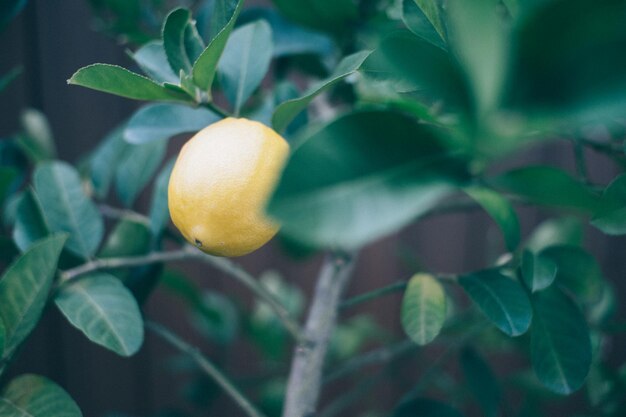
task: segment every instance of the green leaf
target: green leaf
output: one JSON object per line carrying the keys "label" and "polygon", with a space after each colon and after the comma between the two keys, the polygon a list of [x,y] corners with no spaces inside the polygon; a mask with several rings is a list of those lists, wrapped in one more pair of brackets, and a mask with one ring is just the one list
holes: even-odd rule
{"label": "green leaf", "polygon": [[96,196],[103,198],[107,195],[119,162],[127,152],[129,148],[128,143],[123,139],[123,133],[125,128],[123,125],[117,127],[106,136],[91,156],[89,160],[89,170]]}
{"label": "green leaf", "polygon": [[535,254],[531,251],[525,250],[522,256],[522,276],[528,288],[533,292],[545,289],[553,283],[556,277],[557,271],[557,264],[547,256],[542,254]]}
{"label": "green leaf", "polygon": [[236,337],[239,330],[239,315],[234,303],[224,295],[213,291],[201,291],[200,301],[203,306],[203,312],[207,310],[213,312],[215,316],[210,318],[196,310],[193,311],[192,318],[192,323],[198,330],[212,340],[223,345],[227,345],[233,342]]}
{"label": "green leaf", "polygon": [[550,246],[561,245],[565,245],[580,246],[582,239],[582,225],[579,219],[574,217],[565,217],[546,220],[536,228],[528,239],[525,246],[531,251],[538,252]]}
{"label": "green leaf", "polygon": [[68,81],[69,84],[78,85],[100,91],[136,100],[144,100],[186,102],[192,102],[191,98],[180,90],[168,88],[140,75],[119,66],[106,64],[95,64],[79,69]]}
{"label": "green leaf", "polygon": [[70,251],[85,258],[91,257],[95,252],[101,241],[104,231],[103,219],[92,201],[88,199],[83,190],[79,175],[74,168],[63,162],[56,161],[44,163],[38,166],[34,174],[34,181],[35,189],[41,203],[46,221],[51,232],[68,232],[69,236],[66,246]]}
{"label": "green leaf", "polygon": [[109,258],[135,256],[144,255],[150,250],[150,240],[151,236],[148,226],[143,218],[137,219],[131,216],[128,216],[121,219],[110,233],[107,239],[98,255],[99,258]]}
{"label": "green leaf", "polygon": [[162,41],[151,41],[144,45],[131,55],[132,59],[136,62],[145,74],[156,81],[161,83],[166,82],[174,84],[179,83],[179,77],[174,73],[169,64]]}
{"label": "green leaf", "polygon": [[508,336],[518,336],[528,331],[532,318],[532,308],[527,296],[520,284],[516,281],[503,275],[496,270],[484,270],[472,274],[460,277],[459,283],[474,302],[490,321]]}
{"label": "green leaf", "polygon": [[584,211],[593,212],[600,207],[599,197],[589,189],[562,170],[548,166],[529,166],[509,171],[491,180],[493,184],[500,188],[517,195],[534,203],[550,206],[576,209]]}
{"label": "green leaf", "polygon": [[294,151],[283,172],[281,180],[269,205],[269,213],[280,221],[285,234],[309,246],[355,248],[397,230],[430,209],[444,196],[450,193],[464,175],[457,162],[453,160],[436,131],[402,114],[386,111],[354,112],[341,117],[313,133]]}
{"label": "green leaf", "polygon": [[48,379],[41,376],[29,374],[25,374],[13,379],[5,388],[0,396],[0,415],[7,417],[82,417],[81,411],[69,395],[60,387]]}
{"label": "green leaf", "polygon": [[2,166],[4,167],[0,167],[0,207],[4,206],[4,201],[14,181],[18,174],[17,170],[12,167],[8,167]]}
{"label": "green leaf", "polygon": [[227,98],[234,107],[235,114],[239,114],[241,108],[246,101],[258,87],[266,74],[272,57],[273,46],[271,29],[268,23],[262,19],[239,27],[232,33],[227,42],[218,66],[218,72],[221,85]]}
{"label": "green leaf", "polygon": [[602,196],[603,210],[596,214],[590,223],[605,233],[611,235],[619,235],[626,234],[626,173],[616,177],[606,188]]}
{"label": "green leaf", "polygon": [[412,400],[403,402],[397,406],[391,417],[417,417],[415,416],[424,417],[464,417],[457,410],[446,404],[427,398],[417,398]]}
{"label": "green leaf", "polygon": [[475,349],[467,347],[462,350],[460,357],[461,366],[467,385],[484,412],[485,417],[495,417],[499,415],[498,411],[500,407],[501,393],[496,377],[488,363],[479,354]]}
{"label": "green leaf", "polygon": [[431,342],[440,333],[446,318],[446,297],[445,292],[442,286],[435,277],[429,274],[416,274],[410,280],[403,297],[401,316],[402,325],[405,332],[413,341],[419,345],[425,345]]}
{"label": "green leaf", "polygon": [[213,27],[219,27],[218,31],[210,41],[205,49],[198,58],[193,65],[192,73],[195,84],[205,91],[209,92],[213,83],[218,63],[237,18],[242,8],[243,0],[216,0],[215,10],[213,12],[212,19]]}
{"label": "green leaf", "polygon": [[581,247],[563,245],[546,248],[539,254],[551,260],[557,265],[556,282],[561,285],[569,289],[584,302],[592,302],[597,300],[602,296],[603,278],[603,274],[595,258]]}
{"label": "green leaf", "polygon": [[21,122],[23,133],[19,134],[16,139],[16,143],[26,154],[32,162],[37,163],[45,160],[54,159],[56,155],[56,151],[53,137],[49,123],[44,114],[37,110],[33,109],[27,109],[21,113]]}
{"label": "green leaf", "polygon": [[124,137],[129,143],[138,145],[148,143],[154,141],[161,141],[182,133],[191,132],[196,132],[221,119],[221,117],[209,110],[202,108],[192,108],[187,106],[175,104],[165,104],[161,103],[148,105],[138,110],[130,119],[124,130]]}
{"label": "green leaf", "polygon": [[520,226],[518,217],[513,207],[509,201],[500,194],[488,188],[474,186],[463,190],[485,209],[498,225],[502,231],[505,239],[506,245],[509,251],[514,251],[519,244],[520,240]]}
{"label": "green leaf", "polygon": [[576,304],[567,296],[554,287],[545,291],[537,293],[533,296],[533,305],[535,313],[531,333],[531,354],[533,367],[538,378],[546,387],[559,394],[570,394],[582,386],[590,368],[592,356],[589,332],[584,317]]}
{"label": "green leaf", "polygon": [[165,155],[167,143],[164,139],[159,141],[154,141],[139,145],[131,145],[127,150],[123,158],[119,163],[116,173],[115,182],[117,194],[122,202],[127,207],[131,207],[137,196],[149,182],[161,163]]}
{"label": "green leaf", "polygon": [[0,77],[0,92],[1,92],[9,86],[22,72],[22,67],[19,66],[12,69],[7,73],[1,76]]}
{"label": "green leaf", "polygon": [[365,60],[369,55],[371,51],[361,51],[345,57],[338,65],[333,73],[326,79],[314,84],[299,98],[286,101],[277,107],[272,118],[272,126],[279,132],[284,131],[290,123],[299,113],[305,109],[308,105],[317,95],[336,84],[343,79],[357,71]]}
{"label": "green leaf", "polygon": [[[4,352],[6,339],[6,329],[1,319],[0,322],[0,352]],[[0,369],[0,373],[2,371],[1,367]]]}
{"label": "green leaf", "polygon": [[171,159],[164,167],[158,175],[156,179],[152,196],[149,213],[150,223],[150,228],[154,236],[159,236],[161,233],[167,226],[170,217],[168,203],[168,189],[169,179],[176,159]]}
{"label": "green leaf", "polygon": [[167,59],[174,73],[178,74],[182,71],[188,74],[192,67],[192,62],[188,56],[185,46],[185,34],[187,26],[191,24],[191,12],[185,8],[176,8],[169,13],[166,17],[162,32],[163,44]]}
{"label": "green leaf", "polygon": [[35,193],[33,189],[28,189],[21,196],[18,203],[14,228],[12,236],[18,248],[23,252],[27,250],[32,244],[48,235],[49,229],[44,217],[40,201]]}
{"label": "green leaf", "polygon": [[130,356],[138,351],[143,341],[144,333],[142,316],[134,297],[116,277],[103,273],[96,273],[62,286],[55,298],[56,305],[73,326],[79,329],[92,341],[122,356]]}
{"label": "green leaf", "polygon": [[[445,50],[447,49],[447,38],[444,24],[441,18],[442,11],[436,0],[403,0],[402,19],[408,29],[416,35],[422,38],[436,46]],[[425,10],[430,13],[431,18],[426,14]],[[431,21],[435,21],[438,27]]]}
{"label": "green leaf", "polygon": [[56,235],[37,242],[9,267],[0,281],[0,297],[3,301],[0,305],[0,316],[5,327],[5,338],[3,358],[9,358],[17,348],[35,327],[45,306],[55,273],[58,259],[66,239],[66,235]]}
{"label": "green leaf", "polygon": [[353,25],[358,18],[359,14],[357,3],[350,0],[302,0],[298,2],[294,2],[290,0],[273,0],[274,4],[282,14],[292,21],[305,26],[320,30],[338,34],[347,30]]}

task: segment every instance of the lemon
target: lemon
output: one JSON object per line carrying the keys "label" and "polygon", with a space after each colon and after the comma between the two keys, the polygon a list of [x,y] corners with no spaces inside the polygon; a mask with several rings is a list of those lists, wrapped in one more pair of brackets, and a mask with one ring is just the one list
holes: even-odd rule
{"label": "lemon", "polygon": [[260,123],[242,118],[226,118],[201,130],[184,145],[174,165],[168,188],[168,203],[172,221],[187,240],[208,254],[231,257],[245,255],[261,247],[277,233],[279,226],[265,215],[264,208],[276,185],[289,152],[289,147],[286,141],[272,129]]}

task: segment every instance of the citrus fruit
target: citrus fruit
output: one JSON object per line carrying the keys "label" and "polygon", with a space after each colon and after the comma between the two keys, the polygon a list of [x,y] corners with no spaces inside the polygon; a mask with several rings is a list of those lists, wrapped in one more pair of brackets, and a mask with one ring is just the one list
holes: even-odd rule
{"label": "citrus fruit", "polygon": [[277,182],[289,152],[289,147],[286,141],[272,129],[260,123],[242,118],[226,118],[201,130],[184,145],[173,167],[168,188],[168,203],[172,221],[188,241],[209,254],[232,257],[244,255],[261,247],[277,233],[279,226],[265,215],[264,208]]}

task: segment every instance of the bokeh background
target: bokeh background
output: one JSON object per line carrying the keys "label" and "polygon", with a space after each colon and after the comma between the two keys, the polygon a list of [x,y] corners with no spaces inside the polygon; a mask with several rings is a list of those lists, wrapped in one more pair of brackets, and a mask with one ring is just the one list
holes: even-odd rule
{"label": "bokeh background", "polygon": [[[96,62],[133,66],[123,47],[114,39],[94,30],[93,16],[86,0],[33,0],[0,36],[0,74],[21,63],[24,72],[0,97],[0,137],[6,137],[19,129],[19,115],[26,108],[40,109],[49,118],[61,159],[75,163],[91,151],[106,133],[132,114],[142,104],[67,84],[66,81],[77,68]],[[170,364],[174,352],[149,333],[141,352],[129,359],[123,359],[91,343],[67,323],[54,308],[49,308],[35,333],[29,338],[10,374],[32,372],[48,376],[65,388],[78,403],[87,417],[100,416],[113,411],[135,416],[148,416],[166,408],[187,410],[196,415],[207,415],[189,406],[181,394],[189,374],[172,372]],[[485,214],[473,212],[438,217],[424,221],[364,249],[347,295],[354,295],[406,278],[415,271],[413,260],[431,272],[461,272],[483,267],[503,247],[499,233]],[[303,259],[293,259],[275,242],[239,260],[255,276],[271,269],[279,270],[287,280],[310,294],[321,258],[319,254]],[[145,315],[168,326],[198,346],[211,358],[225,353],[190,326],[184,305],[166,291],[158,289],[145,305]],[[585,233],[587,247],[598,259],[606,276],[614,283],[619,299],[626,300],[626,238],[608,238],[588,228]],[[237,300],[244,309],[252,309],[253,301],[249,294],[226,276],[203,264],[186,263],[173,265],[203,287],[223,293]],[[409,383],[419,377],[421,361],[416,359],[377,386],[375,398],[364,399],[362,406],[374,401],[381,409],[391,409]],[[393,294],[351,310],[343,319],[358,314],[368,314],[389,334],[401,337],[399,317],[401,295]],[[573,157],[570,148],[557,140],[529,150],[515,159],[502,162],[503,166],[517,165],[530,160],[558,165],[574,172]],[[235,344],[221,364],[234,377],[247,375],[254,369],[258,354],[246,341]],[[587,155],[593,181],[606,182],[618,171],[610,162],[591,152]],[[522,207],[520,211],[524,235],[550,213]],[[210,415],[238,417],[242,413],[221,395],[212,406]],[[618,336],[607,347],[613,364],[623,363],[626,358],[626,338]],[[328,402],[346,389],[345,384],[334,384],[324,391],[323,401]],[[528,363],[510,363],[508,358],[495,358],[496,373]],[[148,186],[134,208],[145,212],[152,188]],[[176,137],[169,145],[169,155],[174,156],[187,137]],[[246,7],[264,5],[268,2],[247,0]],[[436,357],[439,347],[424,353],[426,358]],[[616,316],[624,317],[626,310],[622,303]],[[575,400],[568,407],[575,410]]]}

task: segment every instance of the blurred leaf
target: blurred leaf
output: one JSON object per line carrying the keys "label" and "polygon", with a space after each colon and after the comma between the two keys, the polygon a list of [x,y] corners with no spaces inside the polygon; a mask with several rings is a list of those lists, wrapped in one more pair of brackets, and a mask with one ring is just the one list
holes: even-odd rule
{"label": "blurred leaf", "polygon": [[[200,332],[219,344],[226,345],[232,343],[236,337],[239,329],[239,317],[238,312],[233,303],[228,297],[219,293],[212,291],[202,291],[200,295],[199,301],[203,306],[202,313],[195,308],[192,323]],[[205,311],[211,311],[215,313],[208,317]]]}
{"label": "blurred leaf", "polygon": [[564,217],[547,220],[540,224],[533,232],[526,242],[526,247],[534,252],[538,252],[550,246],[561,245],[566,245],[579,246],[582,241],[582,225],[579,219],[572,217]]}
{"label": "blurred leaf", "polygon": [[527,296],[520,284],[516,281],[503,275],[495,270],[485,270],[459,277],[459,283],[487,318],[502,331],[509,336],[518,336],[528,331],[532,318],[532,308]]}
{"label": "blurred leaf", "polygon": [[533,367],[537,376],[546,387],[559,394],[570,394],[581,387],[588,373],[592,359],[590,338],[586,322],[580,310],[572,300],[556,288],[552,288],[545,291],[539,292],[533,296],[533,305],[535,313],[531,333],[531,352]]}
{"label": "blurred leaf", "polygon": [[602,272],[595,258],[582,248],[575,246],[564,246],[552,246],[542,251],[540,255],[544,256],[556,263],[557,269],[556,282],[568,288],[578,297],[584,302],[589,302],[596,301],[601,296],[603,277]]}
{"label": "blurred leaf", "polygon": [[5,327],[5,338],[2,358],[9,358],[16,349],[35,327],[45,306],[56,271],[58,259],[66,239],[66,235],[56,235],[39,241],[33,245],[16,261],[7,269],[0,281],[0,297],[3,301],[0,305],[0,316]]}
{"label": "blurred leaf", "polygon": [[99,258],[109,258],[135,256],[143,255],[148,253],[150,249],[151,234],[147,224],[141,220],[128,216],[119,221],[109,235],[98,255]]}
{"label": "blurred leaf", "polygon": [[536,204],[566,208],[571,208],[591,212],[596,211],[600,206],[600,199],[596,194],[565,172],[551,166],[530,166],[512,170],[493,178],[492,181],[496,186]]}
{"label": "blurred leaf", "polygon": [[459,417],[463,417],[457,410],[446,404],[427,398],[419,398],[404,402],[398,405],[392,414],[392,417]]}
{"label": "blurred leaf", "polygon": [[94,204],[84,193],[79,175],[73,167],[61,161],[41,163],[34,172],[34,181],[35,189],[41,203],[46,221],[51,232],[68,232],[69,236],[66,246],[72,252],[84,258],[89,258],[94,254],[100,243],[104,232],[104,226],[102,217]]}
{"label": "blurred leaf", "polygon": [[464,174],[445,147],[437,132],[401,114],[385,111],[368,111],[348,114],[311,133],[305,142],[295,149],[283,172],[281,180],[269,205],[269,213],[280,220],[285,234],[309,246],[355,248],[397,230],[431,208],[444,196],[450,192]]}
{"label": "blurred leaf", "polygon": [[165,20],[162,33],[163,45],[169,65],[175,74],[179,74],[182,71],[186,73],[190,73],[193,63],[198,57],[197,50],[201,52],[204,48],[204,44],[197,34],[193,21],[191,19],[191,12],[185,8],[176,8],[169,13]]}
{"label": "blurred leaf", "polygon": [[27,250],[32,244],[48,235],[49,229],[44,217],[41,204],[33,189],[28,189],[22,195],[19,200],[17,208],[15,224],[12,236],[18,248],[23,252]]}
{"label": "blurred leaf", "polygon": [[384,338],[384,333],[372,317],[365,315],[359,315],[338,324],[331,337],[328,349],[328,356],[333,360],[347,360],[356,355],[366,345],[374,341],[379,340]]}
{"label": "blurred leaf", "polygon": [[218,61],[223,52],[236,20],[242,8],[243,0],[216,0],[211,22],[214,31],[214,35],[205,49],[198,58],[193,65],[192,73],[195,84],[203,90],[210,93],[217,68]]}
{"label": "blurred leaf", "polygon": [[96,196],[100,198],[106,197],[118,166],[119,162],[127,152],[130,146],[124,139],[123,134],[125,127],[123,125],[116,128],[108,134],[101,142],[91,156],[89,162],[90,174]]}
{"label": "blurred leaf", "polygon": [[12,167],[0,166],[0,207],[2,207],[5,199],[14,181],[18,174],[18,171]]}
{"label": "blurred leaf", "polygon": [[403,0],[402,19],[408,29],[416,35],[422,38],[436,46],[445,50],[447,49],[447,38],[445,25],[443,19],[441,18],[442,12],[441,8],[437,0]]}
{"label": "blurred leaf", "polygon": [[130,207],[133,203],[138,195],[152,178],[162,161],[166,153],[167,141],[161,140],[146,143],[139,145],[132,145],[126,150],[125,154],[119,163],[116,173],[116,189],[118,197],[126,207]]}
{"label": "blurred leaf", "polygon": [[592,219],[591,224],[601,230],[605,233],[611,235],[619,235],[626,234],[626,173],[616,177],[606,188],[602,196],[603,207],[607,207],[600,212]]}
{"label": "blurred leaf", "polygon": [[168,203],[168,189],[169,179],[176,159],[171,159],[163,168],[156,178],[151,201],[149,214],[151,231],[154,236],[159,236],[164,229],[166,228],[170,218]]}
{"label": "blurred leaf", "polygon": [[498,411],[500,407],[501,393],[496,377],[488,363],[481,357],[475,349],[467,347],[461,351],[460,359],[462,371],[467,385],[484,412],[485,417],[495,417],[499,415]]}
{"label": "blurred leaf", "polygon": [[234,30],[228,40],[218,66],[220,84],[226,96],[234,108],[234,113],[238,115],[243,105],[261,83],[269,67],[273,49],[271,28],[265,20],[259,20],[253,23],[249,23]]}
{"label": "blurred leaf", "polygon": [[294,2],[290,0],[273,0],[274,4],[283,15],[296,23],[316,29],[329,32],[336,34],[344,31],[351,27],[351,23],[358,18],[358,8],[356,3],[350,0],[302,0],[298,2]]}
{"label": "blurred leaf", "polygon": [[143,72],[151,78],[158,82],[166,82],[175,84],[179,82],[179,78],[173,71],[169,65],[162,41],[152,41],[147,43],[133,53],[131,55],[132,59],[139,65]]}
{"label": "blurred leaf", "polygon": [[406,333],[413,341],[419,345],[425,345],[431,342],[440,333],[446,318],[446,297],[444,289],[434,276],[427,274],[416,274],[410,280],[403,297],[401,317],[402,325]]}
{"label": "blurred leaf", "polygon": [[48,121],[45,115],[40,111],[33,109],[27,109],[21,113],[21,125],[23,130],[23,134],[19,135],[17,139],[18,146],[30,157],[31,161],[36,163],[41,161],[55,158],[56,152],[53,135]]}
{"label": "blurred leaf", "polygon": [[11,84],[22,72],[22,67],[18,66],[19,67],[15,67],[5,74],[1,76],[0,77],[0,92],[1,92],[8,87],[7,86]]}
{"label": "blurred leaf", "polygon": [[80,330],[92,341],[122,356],[130,356],[137,352],[142,344],[144,335],[143,320],[138,306],[132,294],[124,286],[118,278],[105,273],[95,273],[63,285],[55,296],[55,302],[57,306],[70,323]]}
{"label": "blurred leaf", "polygon": [[27,3],[27,0],[4,0],[0,5],[0,31],[6,25],[24,8]]}
{"label": "blurred leaf", "polygon": [[542,290],[550,286],[555,280],[557,272],[557,264],[547,256],[542,254],[535,254],[531,251],[525,250],[522,256],[522,276],[527,286],[533,293],[537,291]]}
{"label": "blurred leaf", "polygon": [[519,244],[520,240],[520,226],[518,217],[513,207],[509,201],[499,193],[495,192],[488,188],[475,186],[464,189],[467,194],[481,205],[485,209],[498,225],[503,233],[506,245],[509,251],[514,251]]}
{"label": "blurred leaf", "polygon": [[304,54],[315,54],[326,56],[332,53],[334,49],[334,45],[331,39],[327,36],[321,33],[308,30],[291,22],[271,8],[254,7],[250,7],[243,10],[237,22],[239,24],[243,24],[257,20],[262,19],[268,22],[271,26],[272,38],[274,47],[272,51],[274,57],[280,57],[289,55]]}
{"label": "blurred leaf", "polygon": [[275,110],[272,119],[272,125],[276,131],[281,132],[285,130],[296,116],[307,107],[310,102],[319,94],[353,73],[359,69],[361,65],[370,53],[369,51],[361,51],[345,57],[337,66],[334,72],[326,79],[314,84],[299,98],[289,100],[279,105]]}
{"label": "blurred leaf", "polygon": [[0,396],[0,415],[6,417],[82,417],[81,411],[69,395],[60,387],[48,379],[41,376],[30,374],[24,374],[10,381]]}
{"label": "blurred leaf", "polygon": [[131,117],[124,131],[124,138],[132,144],[140,145],[155,141],[161,141],[182,133],[191,132],[196,132],[221,119],[221,117],[209,110],[202,108],[192,108],[187,106],[175,104],[162,104],[151,104],[141,108]]}
{"label": "blurred leaf", "polygon": [[69,84],[73,84],[116,95],[132,99],[141,100],[167,101],[182,102],[193,102],[189,96],[178,90],[168,88],[140,75],[119,66],[107,64],[93,64],[79,69],[68,81]]}
{"label": "blurred leaf", "polygon": [[[1,319],[0,321],[0,352],[4,352],[6,339],[6,329]],[[1,372],[1,368],[0,370]]]}

